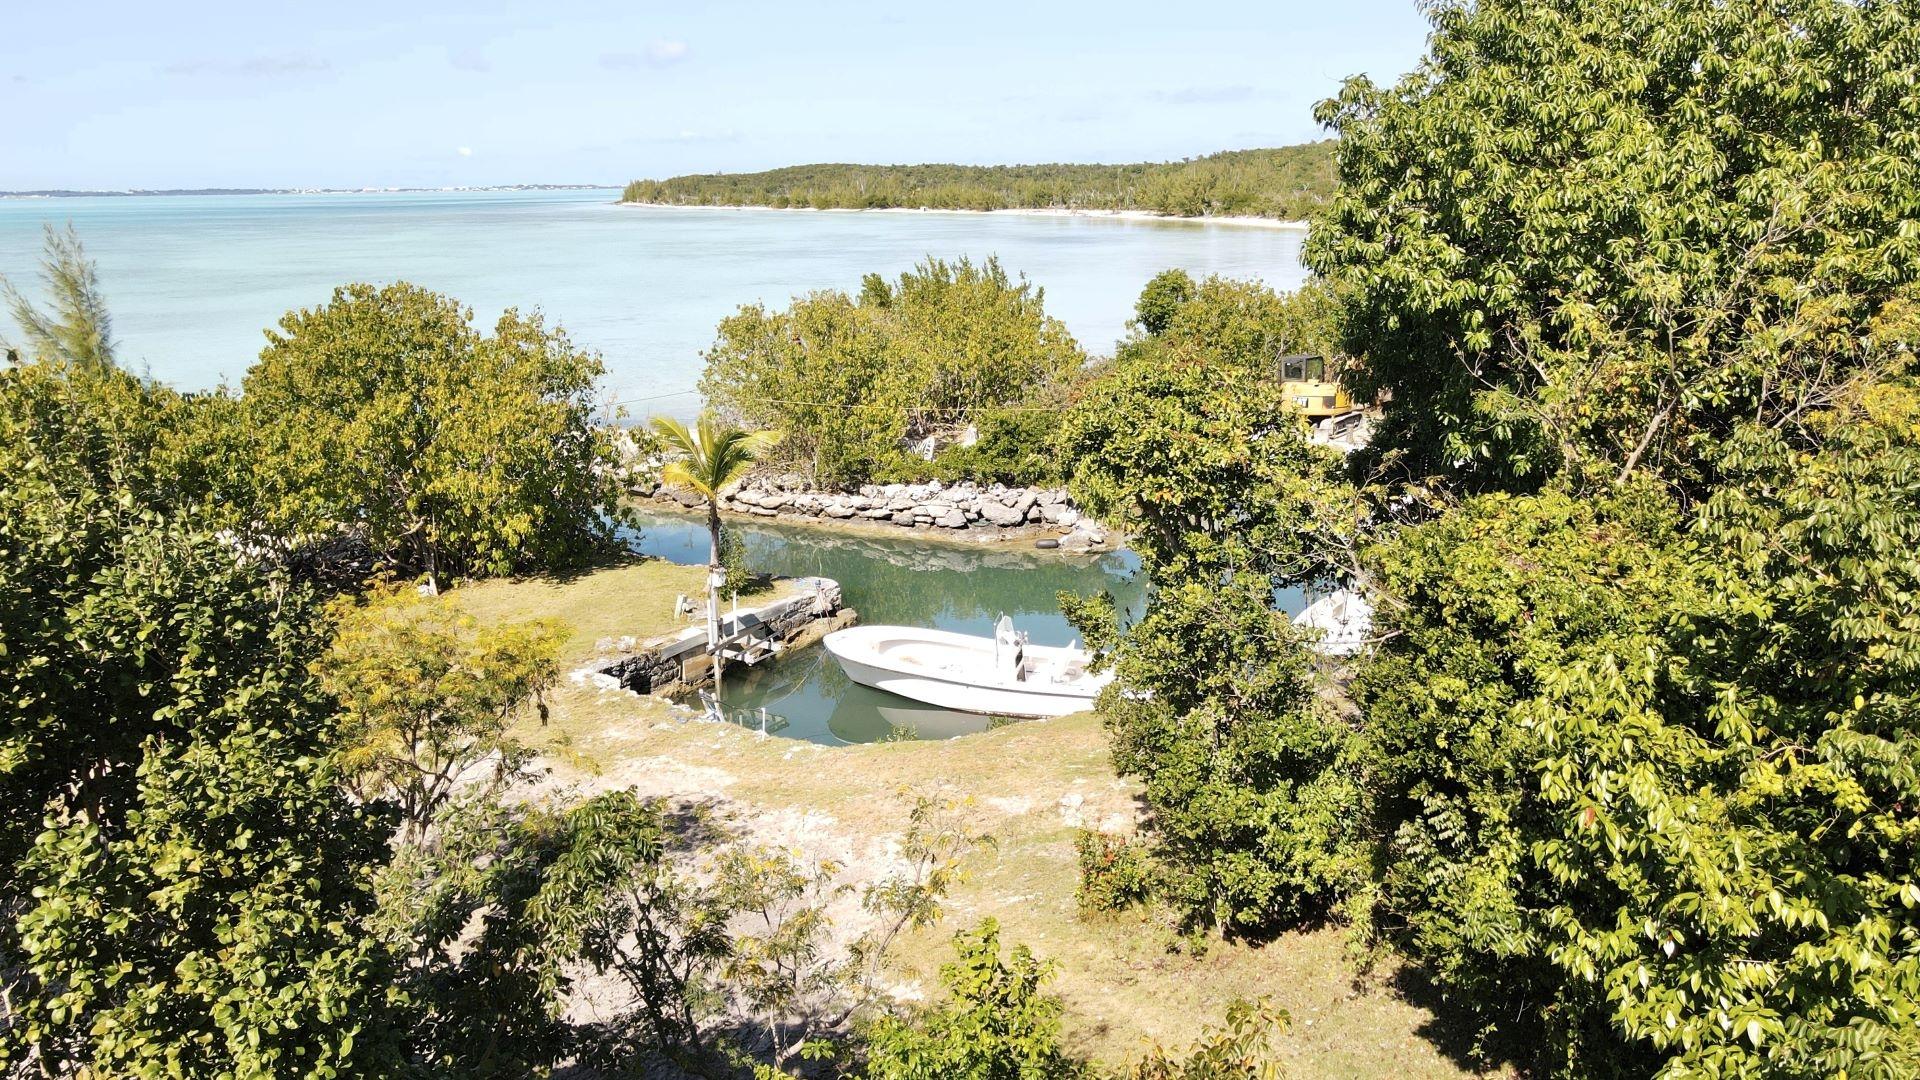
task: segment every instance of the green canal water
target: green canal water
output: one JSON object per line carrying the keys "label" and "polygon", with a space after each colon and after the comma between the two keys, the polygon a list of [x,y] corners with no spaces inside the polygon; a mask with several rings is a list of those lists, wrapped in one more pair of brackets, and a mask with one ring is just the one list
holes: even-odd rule
{"label": "green canal water", "polygon": [[[749,564],[757,571],[786,576],[822,576],[835,579],[863,624],[897,624],[985,635],[1004,613],[1037,644],[1066,645],[1079,636],[1060,613],[1057,596],[1062,590],[1085,596],[1111,592],[1126,621],[1139,616],[1149,587],[1137,557],[1126,550],[1095,555],[1036,550],[1025,543],[979,544],[765,523],[729,522],[743,541]],[[993,718],[939,709],[851,683],[825,650],[816,646],[787,654],[751,669],[730,668],[723,681],[722,702],[732,721],[757,728],[765,709],[768,733],[833,745],[874,742],[890,738],[942,739],[988,730]],[[642,513],[635,550],[685,565],[703,565],[709,544],[703,521],[672,514]],[[1275,595],[1280,608],[1299,612],[1307,598],[1296,589]]]}
{"label": "green canal water", "polygon": [[[874,536],[775,524],[730,524],[742,539],[750,566],[759,571],[788,576],[817,575],[835,579],[863,624],[899,624],[986,635],[1004,613],[1037,644],[1066,645],[1078,636],[1060,613],[1056,597],[1063,590],[1087,596],[1110,591],[1121,609],[1137,616],[1147,587],[1136,556],[1126,551],[1080,556],[1011,543],[986,545]],[[759,710],[767,710],[769,733],[829,744],[866,743],[893,737],[944,738],[986,730],[993,721],[988,717],[937,709],[851,683],[824,649],[813,646],[750,669],[730,668],[723,681],[722,702],[734,720],[757,726]],[[705,563],[708,541],[703,523],[675,515],[645,514],[637,550],[691,566]]]}

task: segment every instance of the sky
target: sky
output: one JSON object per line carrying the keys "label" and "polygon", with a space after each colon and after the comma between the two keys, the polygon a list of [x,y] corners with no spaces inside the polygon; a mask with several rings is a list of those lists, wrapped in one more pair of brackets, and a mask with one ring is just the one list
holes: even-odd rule
{"label": "sky", "polygon": [[0,190],[220,187],[352,187],[591,183],[827,161],[1007,163],[1163,160],[1322,138],[1311,107],[1356,73],[1390,81],[1414,66],[1429,29],[1414,0],[1349,0],[1343,3],[1106,2],[834,3],[385,0],[197,2],[13,0],[0,26]]}

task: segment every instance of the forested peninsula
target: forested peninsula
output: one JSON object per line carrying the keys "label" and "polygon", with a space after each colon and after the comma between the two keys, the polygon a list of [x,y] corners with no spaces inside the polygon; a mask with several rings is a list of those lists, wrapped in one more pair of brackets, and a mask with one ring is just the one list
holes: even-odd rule
{"label": "forested peninsula", "polygon": [[810,164],[753,173],[684,175],[663,180],[635,180],[625,187],[622,202],[671,205],[835,209],[917,208],[984,211],[1018,209],[1136,211],[1180,217],[1255,216],[1294,220],[1306,218],[1329,198],[1334,186],[1332,139],[1286,147],[1231,151],[1175,162],[1122,164],[1044,164],[1007,166]]}

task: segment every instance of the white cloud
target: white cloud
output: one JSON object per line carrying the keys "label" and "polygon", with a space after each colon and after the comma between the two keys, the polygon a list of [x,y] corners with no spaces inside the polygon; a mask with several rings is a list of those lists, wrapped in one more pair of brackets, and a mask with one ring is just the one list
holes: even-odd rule
{"label": "white cloud", "polygon": [[288,54],[225,59],[202,59],[177,62],[162,69],[166,74],[180,76],[215,75],[266,78],[292,76],[325,72],[331,69],[331,64],[326,60],[303,54]]}
{"label": "white cloud", "polygon": [[642,67],[663,68],[683,61],[690,56],[690,46],[684,41],[668,39],[657,39],[648,43],[643,52],[611,52],[602,54],[599,59],[600,66],[610,70],[630,70]]}
{"label": "white cloud", "polygon": [[470,157],[474,154],[471,147],[462,146],[457,148],[456,153],[462,157]]}
{"label": "white cloud", "polygon": [[479,50],[469,48],[449,52],[449,64],[459,70],[477,73],[484,73],[492,71],[492,64]]}
{"label": "white cloud", "polygon": [[662,39],[651,42],[646,49],[648,60],[658,66],[663,66],[684,60],[689,54],[689,46],[683,41]]}

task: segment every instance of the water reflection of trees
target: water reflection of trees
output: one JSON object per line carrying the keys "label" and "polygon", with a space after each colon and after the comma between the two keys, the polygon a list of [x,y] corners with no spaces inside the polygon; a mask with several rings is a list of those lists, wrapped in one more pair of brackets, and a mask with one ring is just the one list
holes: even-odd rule
{"label": "water reflection of trees", "polygon": [[[824,529],[735,522],[751,568],[788,576],[819,575],[840,581],[846,602],[860,611],[862,622],[936,626],[983,634],[999,614],[1010,614],[1042,644],[1063,644],[1075,634],[1058,611],[1056,594],[1064,590],[1085,596],[1110,591],[1125,609],[1139,610],[1146,584],[1131,553],[1077,556],[1006,545],[976,547],[906,535],[897,538],[833,532]],[[750,669],[733,669],[726,675],[722,700],[755,727],[761,706],[786,723],[771,725],[773,733],[828,742],[870,742],[889,737],[895,727],[911,729],[919,738],[939,739],[988,729],[991,718],[938,709],[854,684],[823,650],[808,649]],[[706,537],[699,523],[668,515],[643,515],[638,550],[679,562],[696,563],[706,559]]]}
{"label": "water reflection of trees", "polygon": [[[749,564],[758,570],[785,575],[820,575],[840,581],[847,602],[861,612],[864,621],[919,625],[990,620],[1003,613],[1012,615],[1057,614],[1056,594],[1064,589],[1084,596],[1111,591],[1124,608],[1137,607],[1145,587],[1135,557],[1125,551],[1080,557],[1000,546],[975,547],[910,538],[877,537],[790,526],[733,523],[746,549]],[[695,527],[672,517],[647,518],[642,523],[648,535],[640,547],[669,556],[688,547],[677,534]]]}

